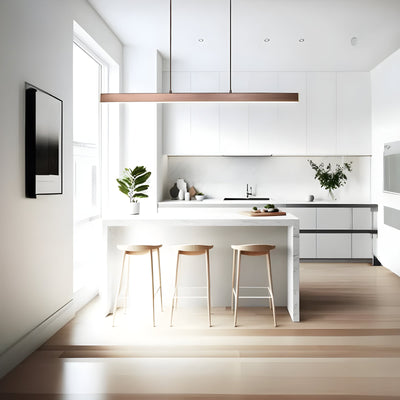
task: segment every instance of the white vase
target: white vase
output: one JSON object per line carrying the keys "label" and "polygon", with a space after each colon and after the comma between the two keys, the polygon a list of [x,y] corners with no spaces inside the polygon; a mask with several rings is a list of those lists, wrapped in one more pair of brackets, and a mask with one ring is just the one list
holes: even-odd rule
{"label": "white vase", "polygon": [[185,182],[183,178],[178,178],[177,181],[177,185],[178,189],[183,191],[184,194],[187,190],[187,183]]}
{"label": "white vase", "polygon": [[132,215],[136,215],[140,213],[140,203],[138,202],[131,202],[130,204],[131,210],[130,214]]}

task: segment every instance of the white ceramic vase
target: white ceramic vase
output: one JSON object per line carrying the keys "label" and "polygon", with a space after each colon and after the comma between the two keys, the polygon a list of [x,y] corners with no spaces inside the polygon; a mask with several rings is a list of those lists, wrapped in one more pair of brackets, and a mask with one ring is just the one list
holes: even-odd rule
{"label": "white ceramic vase", "polygon": [[177,185],[178,189],[183,191],[184,194],[187,190],[187,183],[185,182],[183,178],[178,178],[177,181]]}
{"label": "white ceramic vase", "polygon": [[140,212],[140,203],[138,202],[131,202],[130,204],[131,210],[130,214],[133,215],[138,215]]}

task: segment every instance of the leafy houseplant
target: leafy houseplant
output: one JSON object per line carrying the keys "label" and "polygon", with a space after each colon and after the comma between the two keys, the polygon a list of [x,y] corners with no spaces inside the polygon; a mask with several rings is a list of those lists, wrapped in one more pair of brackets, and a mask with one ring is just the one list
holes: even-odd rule
{"label": "leafy houseplant", "polygon": [[351,172],[352,170],[351,166],[352,162],[348,163],[346,162],[342,165],[336,164],[335,170],[330,162],[326,167],[323,162],[318,165],[311,160],[308,160],[311,167],[316,173],[314,178],[319,180],[320,186],[325,189],[329,191],[329,194],[332,200],[334,200],[333,190],[345,185],[347,181],[347,177],[345,171]]}
{"label": "leafy houseplant", "polygon": [[121,192],[129,197],[131,203],[133,203],[133,210],[132,214],[139,214],[139,206],[138,199],[142,198],[146,198],[149,196],[144,192],[150,187],[146,183],[151,174],[144,166],[137,166],[133,169],[125,168],[123,173],[120,179],[116,179],[118,183],[118,187]]}

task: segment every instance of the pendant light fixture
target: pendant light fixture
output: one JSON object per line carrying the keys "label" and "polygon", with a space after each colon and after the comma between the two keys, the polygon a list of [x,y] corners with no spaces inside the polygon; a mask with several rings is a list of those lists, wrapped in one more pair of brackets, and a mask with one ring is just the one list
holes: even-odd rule
{"label": "pendant light fixture", "polygon": [[232,0],[230,0],[229,40],[230,49],[229,56],[229,92],[218,92],[176,93],[172,92],[172,0],[170,0],[170,24],[169,28],[170,32],[169,55],[169,93],[102,93],[100,99],[101,102],[129,102],[152,103],[159,103],[206,102],[232,102],[240,103],[263,102],[298,102],[298,93],[274,92],[258,92],[246,93],[242,92],[234,93],[232,91]]}

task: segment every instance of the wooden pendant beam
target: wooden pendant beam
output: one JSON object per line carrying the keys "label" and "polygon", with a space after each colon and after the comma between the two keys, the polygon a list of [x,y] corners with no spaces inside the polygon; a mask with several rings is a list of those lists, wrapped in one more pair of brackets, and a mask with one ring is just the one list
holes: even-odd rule
{"label": "wooden pendant beam", "polygon": [[263,102],[273,102],[277,103],[282,102],[299,102],[299,97],[298,93],[285,93],[275,92],[259,93],[255,92],[253,93],[105,93],[101,94],[101,97],[100,101],[106,103],[114,102],[118,103],[141,102],[168,103],[195,102],[235,102],[240,103]]}

